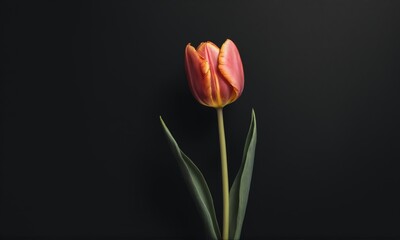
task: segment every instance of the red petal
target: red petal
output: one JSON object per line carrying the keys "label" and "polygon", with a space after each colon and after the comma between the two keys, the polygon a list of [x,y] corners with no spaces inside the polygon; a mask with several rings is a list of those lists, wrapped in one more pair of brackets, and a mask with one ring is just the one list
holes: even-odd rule
{"label": "red petal", "polygon": [[219,64],[218,67],[221,73],[224,77],[235,89],[238,94],[236,98],[240,96],[243,90],[244,86],[244,74],[243,67],[240,55],[238,50],[235,44],[228,38],[222,46],[218,59]]}
{"label": "red petal", "polygon": [[194,97],[202,104],[207,106],[210,105],[211,92],[210,77],[209,64],[199,55],[194,47],[188,44],[185,50],[185,67],[190,89]]}
{"label": "red petal", "polygon": [[213,104],[213,107],[222,107],[231,102],[233,98],[237,99],[237,93],[238,92],[234,91],[233,92],[234,88],[229,81],[227,81],[218,68],[218,58],[220,53],[220,49],[213,43],[208,41],[208,42],[200,44],[197,50],[200,56],[204,57],[204,58],[209,64],[209,68],[211,73],[210,76],[211,88]]}
{"label": "red petal", "polygon": [[218,63],[218,56],[220,52],[220,50],[218,46],[217,46],[213,43],[209,41],[200,44],[197,49],[198,54],[202,57],[207,61],[208,61],[211,69],[217,69]]}

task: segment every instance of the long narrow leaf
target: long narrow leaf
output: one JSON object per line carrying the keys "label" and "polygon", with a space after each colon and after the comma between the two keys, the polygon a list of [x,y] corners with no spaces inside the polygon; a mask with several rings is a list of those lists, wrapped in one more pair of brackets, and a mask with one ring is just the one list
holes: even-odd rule
{"label": "long narrow leaf", "polygon": [[166,135],[172,151],[177,159],[185,180],[193,195],[208,232],[209,236],[213,239],[220,239],[221,236],[216,216],[212,197],[207,184],[202,174],[195,164],[182,152],[174,138],[161,117],[160,118],[161,124]]}
{"label": "long narrow leaf", "polygon": [[229,239],[240,239],[241,232],[246,210],[251,182],[254,162],[255,151],[257,138],[256,119],[254,110],[252,110],[252,116],[250,126],[245,145],[243,155],[241,166],[238,172],[230,191],[230,228]]}

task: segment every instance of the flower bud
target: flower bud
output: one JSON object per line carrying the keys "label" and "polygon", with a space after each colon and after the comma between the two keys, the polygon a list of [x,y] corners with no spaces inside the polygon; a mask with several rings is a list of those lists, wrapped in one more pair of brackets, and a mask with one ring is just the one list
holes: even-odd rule
{"label": "flower bud", "polygon": [[242,62],[237,48],[233,41],[227,39],[220,48],[210,41],[203,42],[195,49],[190,43],[186,46],[185,53],[185,67],[190,89],[194,97],[203,105],[215,108],[221,108],[235,101],[242,93],[244,86],[244,75]]}

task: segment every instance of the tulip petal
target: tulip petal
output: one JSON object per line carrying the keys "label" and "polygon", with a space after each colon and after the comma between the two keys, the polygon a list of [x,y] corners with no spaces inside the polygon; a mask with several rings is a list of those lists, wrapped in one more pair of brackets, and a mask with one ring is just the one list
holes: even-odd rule
{"label": "tulip petal", "polygon": [[213,42],[208,41],[204,43],[201,43],[197,49],[198,54],[204,58],[209,64],[209,68],[211,73],[210,76],[211,87],[213,104],[214,107],[222,107],[231,102],[232,97],[238,95],[233,90],[231,83],[225,79],[218,68],[218,58],[220,54],[220,50],[218,46],[216,46]]}
{"label": "tulip petal", "polygon": [[217,69],[218,63],[218,56],[220,52],[220,50],[218,46],[217,46],[213,43],[209,41],[205,42],[203,42],[198,46],[197,51],[199,55],[209,62],[211,70],[212,69]]}
{"label": "tulip petal", "polygon": [[210,78],[206,80],[210,82],[211,92],[211,96],[212,106],[217,106],[221,105],[221,99],[219,95],[219,86],[217,72],[218,61],[218,57],[220,49],[213,43],[209,41],[205,42],[203,42],[198,46],[197,51],[200,56],[205,59],[209,66],[210,75],[206,77],[210,77]]}
{"label": "tulip petal", "polygon": [[194,97],[202,104],[208,106],[211,104],[210,101],[211,91],[210,74],[209,65],[202,56],[198,54],[195,48],[188,43],[185,50],[185,67],[190,89]]}
{"label": "tulip petal", "polygon": [[234,87],[238,97],[240,96],[243,90],[244,86],[244,74],[243,67],[240,55],[238,50],[235,44],[228,38],[222,46],[221,45],[221,50],[218,59],[219,64],[218,67],[221,73],[228,82]]}

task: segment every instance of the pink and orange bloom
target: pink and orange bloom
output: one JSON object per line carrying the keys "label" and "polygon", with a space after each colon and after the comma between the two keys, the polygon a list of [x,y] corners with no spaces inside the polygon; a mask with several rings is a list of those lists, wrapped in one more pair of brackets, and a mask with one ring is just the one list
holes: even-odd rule
{"label": "pink and orange bloom", "polygon": [[186,46],[185,53],[185,67],[190,89],[194,97],[203,105],[215,108],[221,108],[233,102],[241,96],[244,86],[244,73],[241,58],[238,50],[235,44],[231,40],[227,39],[220,48],[210,41],[203,42],[195,49],[190,43]]}

